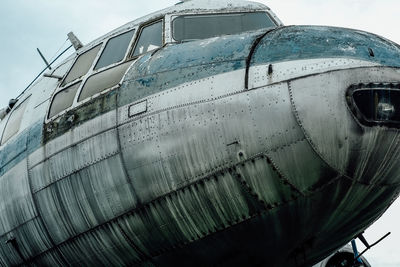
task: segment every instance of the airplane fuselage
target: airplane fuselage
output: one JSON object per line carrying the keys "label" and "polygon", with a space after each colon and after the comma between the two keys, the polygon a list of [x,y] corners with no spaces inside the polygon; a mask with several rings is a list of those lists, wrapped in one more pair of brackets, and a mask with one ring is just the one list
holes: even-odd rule
{"label": "airplane fuselage", "polygon": [[[13,265],[184,266],[188,265],[203,266],[301,266],[316,263],[352,239],[374,222],[399,194],[399,137],[396,100],[385,102],[380,92],[393,92],[393,99],[400,87],[400,49],[398,45],[369,33],[342,28],[307,26],[283,26],[270,10],[261,5],[247,3],[211,8],[189,2],[126,25],[86,46],[55,68],[53,75],[62,76],[62,80],[43,77],[23,94],[7,117],[0,122],[0,130],[3,134],[0,150],[0,265]],[[194,41],[171,42],[179,35],[170,33],[177,16],[218,13],[265,12],[275,26]],[[112,39],[123,34],[128,48],[119,61],[105,66],[102,60]],[[154,50],[141,44],[140,36],[157,28],[163,29],[162,45]],[[359,103],[367,89],[373,94],[375,118],[370,119]],[[11,118],[20,118],[18,129],[14,125]],[[89,65],[85,72],[77,64]]]}

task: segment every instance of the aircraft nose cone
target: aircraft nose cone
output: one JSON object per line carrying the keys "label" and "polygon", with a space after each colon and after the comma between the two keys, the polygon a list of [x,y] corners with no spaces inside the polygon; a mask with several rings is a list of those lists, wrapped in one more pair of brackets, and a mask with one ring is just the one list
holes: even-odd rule
{"label": "aircraft nose cone", "polygon": [[394,42],[368,32],[343,28],[320,26],[289,26],[280,28],[270,32],[263,37],[258,46],[254,54],[252,63],[256,65],[268,62],[274,63],[292,60],[298,60],[322,58],[344,58],[365,61],[385,66],[400,67],[400,46]]}
{"label": "aircraft nose cone", "polygon": [[[400,181],[400,170],[399,166],[400,152],[400,130],[393,119],[397,119],[397,109],[400,108],[395,97],[390,101],[383,96],[390,94],[390,90],[395,91],[390,95],[397,96],[398,91],[382,84],[383,81],[391,81],[400,80],[400,73],[398,69],[383,67],[364,67],[351,69],[338,70],[294,80],[289,82],[293,109],[298,122],[301,126],[310,144],[325,162],[340,173],[355,181],[369,185],[398,185]],[[348,91],[369,86],[369,84],[386,87],[362,93],[370,97],[349,95]],[[354,102],[354,96],[361,104],[365,114],[372,116],[365,119]],[[372,93],[377,90],[381,95]],[[381,91],[386,90],[386,95]]]}
{"label": "aircraft nose cone", "polygon": [[[318,181],[308,188],[305,194],[315,207],[320,207],[309,218],[307,222],[315,220],[313,231],[326,234],[320,242],[317,236],[316,241],[322,247],[344,244],[367,227],[381,215],[398,195],[400,184],[400,128],[397,123],[398,101],[400,78],[400,49],[397,44],[372,34],[353,30],[327,27],[294,26],[274,30],[261,39],[252,57],[252,67],[249,72],[249,89],[256,89],[266,86],[270,92],[278,85],[283,89],[279,92],[287,92],[292,116],[284,115],[275,120],[275,128],[284,120],[294,119],[299,127],[306,141],[293,144],[279,152],[285,160],[275,161],[286,177],[302,177],[301,181],[310,182],[317,173]],[[305,171],[290,175],[297,166]],[[313,168],[317,163],[324,167],[319,169]],[[294,179],[288,179],[295,185],[299,187]],[[295,153],[296,157],[288,157]]]}
{"label": "aircraft nose cone", "polygon": [[[252,56],[252,66],[268,65],[269,84],[281,81],[287,82],[293,111],[297,121],[313,149],[325,162],[339,173],[362,183],[383,185],[400,183],[400,169],[397,164],[400,153],[399,134],[400,112],[400,90],[400,46],[390,41],[367,32],[333,27],[307,26],[290,26],[277,29],[265,35],[261,40]],[[256,78],[256,82],[250,83],[249,88],[260,86]],[[355,102],[366,102],[370,103],[357,106]],[[364,113],[359,114],[360,107]]]}

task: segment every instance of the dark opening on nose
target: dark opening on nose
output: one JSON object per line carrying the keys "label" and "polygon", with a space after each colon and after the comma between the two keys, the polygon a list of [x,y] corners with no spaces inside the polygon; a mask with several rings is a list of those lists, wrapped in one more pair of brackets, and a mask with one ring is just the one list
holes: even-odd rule
{"label": "dark opening on nose", "polygon": [[348,104],[354,114],[361,123],[367,126],[376,126],[378,125],[390,127],[400,128],[400,84],[395,83],[378,84],[371,83],[373,84],[366,84],[354,85],[349,88],[346,96]]}

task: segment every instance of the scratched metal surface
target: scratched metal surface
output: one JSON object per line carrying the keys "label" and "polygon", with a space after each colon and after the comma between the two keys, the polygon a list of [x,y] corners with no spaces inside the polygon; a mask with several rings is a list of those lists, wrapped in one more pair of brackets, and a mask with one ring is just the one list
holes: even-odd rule
{"label": "scratched metal surface", "polygon": [[[374,39],[369,40],[377,54],[373,59],[364,52],[352,55],[353,49],[334,50],[331,54],[316,48],[300,57],[295,55],[298,47],[305,50],[306,42],[293,43],[284,36],[298,29],[289,27],[273,32],[261,39],[249,61],[248,57],[258,33],[219,38],[194,43],[204,48],[199,51],[187,44],[167,47],[134,63],[121,87],[76,109],[58,121],[43,126],[44,118],[31,126],[27,125],[22,132],[1,149],[0,206],[0,265],[21,265],[47,266],[62,265],[119,266],[123,265],[148,266],[194,265],[201,266],[263,265],[292,266],[312,263],[322,258],[348,241],[378,218],[399,193],[399,171],[396,167],[399,157],[398,132],[393,130],[363,127],[354,120],[345,103],[345,90],[352,84],[362,82],[399,81],[400,75],[397,66],[398,48],[385,41]],[[251,80],[249,90],[245,89],[246,68],[262,70],[271,63],[292,60],[304,60],[310,52],[325,63],[309,61],[316,69],[300,79],[287,74],[272,82],[268,75],[257,75],[257,81]],[[277,41],[296,48],[291,56],[281,52],[279,58],[270,58],[271,36]],[[145,100],[146,108],[143,113],[130,115],[129,111]],[[322,28],[308,27],[298,31],[315,36]],[[39,97],[29,111],[45,112]],[[37,83],[48,95],[52,85],[45,80]],[[327,37],[346,30],[323,28]],[[326,69],[325,62],[332,61],[333,56],[337,69]],[[390,67],[370,67],[366,62],[375,65],[385,64]],[[348,30],[345,41],[352,39]],[[72,122],[67,119],[73,115],[77,117]],[[339,70],[345,65],[347,70]]]}
{"label": "scratched metal surface", "polygon": [[[349,59],[361,59],[389,66],[400,66],[399,59],[400,46],[393,42],[382,37],[362,31],[342,28],[319,26],[287,26],[275,30],[263,38],[258,45],[254,55],[252,63],[256,64],[260,64],[268,62],[270,63],[293,60],[320,58],[335,58],[344,56]],[[371,55],[369,48],[373,52]]]}
{"label": "scratched metal surface", "polygon": [[[334,244],[354,233],[357,228],[368,226],[391,200],[388,196],[395,196],[397,191],[392,188],[378,188],[356,184],[329,168],[307,142],[293,109],[288,83],[280,83],[249,91],[230,92],[228,88],[224,95],[190,104],[190,96],[187,104],[165,109],[161,100],[158,105],[152,105],[152,114],[129,119],[127,115],[128,109],[121,108],[120,114],[125,112],[125,120],[118,123],[122,161],[117,155],[109,157],[103,161],[109,166],[128,170],[123,180],[127,178],[132,189],[125,192],[112,191],[114,197],[137,196],[137,202],[133,199],[127,202],[126,212],[113,213],[111,198],[104,204],[105,195],[95,185],[110,179],[100,164],[89,162],[90,167],[76,166],[77,174],[85,172],[84,176],[66,177],[48,186],[49,193],[35,193],[47,207],[41,213],[46,225],[64,260],[73,265],[81,265],[83,261],[92,265],[148,264],[165,265],[189,262],[195,257],[200,265],[210,264],[216,260],[215,250],[222,254],[234,251],[246,252],[246,257],[232,257],[237,264],[248,262],[250,256],[254,257],[254,263],[262,263],[260,247],[272,250],[279,244],[284,247],[290,262],[281,262],[282,257],[269,256],[269,262],[291,265],[307,247],[309,242],[326,247],[325,236],[334,233],[330,238]],[[54,140],[53,153],[71,153],[68,145],[64,145],[68,139],[62,137],[63,141]],[[240,249],[232,244],[236,238],[247,241],[249,245]],[[294,220],[304,231],[299,232],[291,226]],[[88,145],[84,141],[72,148],[77,150]],[[83,125],[76,128],[83,132],[85,127],[92,129],[94,122],[89,126]],[[283,115],[286,119],[277,124],[276,116]],[[366,217],[362,224],[355,220],[359,216]],[[314,233],[325,233],[324,239],[319,239]],[[85,194],[93,195],[92,190],[97,193],[91,201]],[[268,133],[267,125],[276,125]],[[210,132],[222,133],[222,135],[210,136]],[[98,123],[111,120],[97,118]],[[196,162],[208,162],[209,165],[194,164]],[[288,242],[284,245],[279,241],[283,238]],[[113,187],[109,184],[101,184],[105,188]],[[86,209],[78,209],[80,202]],[[322,255],[326,251],[320,250],[317,255]],[[235,140],[239,143],[227,146]],[[323,207],[314,203],[326,203]],[[74,196],[82,195],[74,201]],[[59,234],[56,229],[64,229]],[[54,248],[44,255],[54,252]],[[206,139],[207,143],[197,142]],[[121,249],[125,254],[118,254]],[[322,176],[325,180],[316,179]],[[374,198],[369,197],[372,191]],[[59,216],[64,218],[50,219]],[[265,230],[273,228],[273,232]],[[96,213],[101,208],[102,212]]]}
{"label": "scratched metal surface", "polygon": [[[377,78],[388,81],[395,81],[399,79],[400,69],[389,70],[381,67],[361,68],[357,70],[329,72],[290,82],[292,101],[297,118],[309,140],[314,148],[328,164],[343,174],[368,184],[389,184],[399,182],[399,178],[393,171],[396,165],[396,159],[399,155],[398,138],[398,131],[379,128],[373,128],[362,126],[355,121],[347,106],[344,96],[348,86],[354,84],[375,82]],[[309,108],[309,103],[313,103],[312,109]],[[316,87],[311,88],[311,84]]]}

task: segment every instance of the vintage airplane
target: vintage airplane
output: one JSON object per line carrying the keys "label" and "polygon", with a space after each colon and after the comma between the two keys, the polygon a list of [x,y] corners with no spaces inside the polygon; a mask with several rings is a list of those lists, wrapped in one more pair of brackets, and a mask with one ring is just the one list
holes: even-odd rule
{"label": "vintage airplane", "polygon": [[284,26],[268,7],[254,2],[194,0],[185,1],[127,24],[84,46],[71,34],[71,39],[77,51],[63,62],[49,70],[3,110],[0,125],[0,265],[5,266],[254,266],[310,266],[324,259],[358,235],[380,217],[399,194],[400,112],[400,47],[391,41],[367,32],[341,28],[309,26]]}

